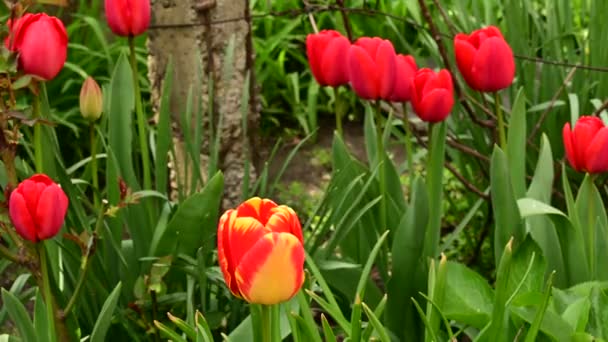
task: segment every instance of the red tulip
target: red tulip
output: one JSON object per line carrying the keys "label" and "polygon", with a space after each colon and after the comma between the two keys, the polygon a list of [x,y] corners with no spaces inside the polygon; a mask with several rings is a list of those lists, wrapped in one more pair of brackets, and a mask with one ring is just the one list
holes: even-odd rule
{"label": "red tulip", "polygon": [[306,39],[306,43],[307,55],[312,73],[315,78],[320,85],[336,87],[345,84],[349,83],[347,65],[344,61],[345,56],[347,56],[350,45],[349,40],[338,32],[333,30],[324,30],[316,34],[309,34]]}
{"label": "red tulip", "polygon": [[349,78],[353,89],[358,96],[364,99],[374,100],[381,99],[389,100],[392,94],[396,79],[397,57],[393,46],[390,41],[375,37],[374,38],[362,37],[355,42],[351,47],[348,56]]}
{"label": "red tulip", "polygon": [[37,174],[21,182],[15,190],[11,193],[9,201],[9,216],[18,234],[25,239],[34,242],[36,242],[54,237],[59,231],[64,222],[68,206],[68,198],[62,189],[47,176],[43,174]]}
{"label": "red tulip", "polygon": [[410,55],[402,55],[397,55],[396,72],[396,82],[392,94],[389,99],[390,101],[397,102],[406,102],[411,100],[411,82],[416,73],[417,69],[418,69],[414,58]]}
{"label": "red tulip", "polygon": [[136,36],[145,32],[149,27],[151,11],[150,0],[105,0],[105,11],[107,22],[110,28],[116,35],[123,36]]}
{"label": "red tulip", "polygon": [[453,86],[451,74],[445,68],[436,73],[426,67],[418,71],[412,82],[412,105],[414,110],[421,120],[428,122],[436,122],[443,121],[450,113],[454,104],[453,90]]}
{"label": "red tulip", "polygon": [[243,203],[236,209],[231,209],[225,212],[221,218],[218,227],[218,258],[225,281],[231,292],[236,296],[244,299],[251,303],[271,305],[288,300],[298,292],[304,280],[303,264],[305,256],[301,226],[296,214],[291,208],[283,205],[279,206],[270,200],[254,197]]}
{"label": "red tulip", "polygon": [[67,50],[68,38],[64,25],[58,18],[46,15],[45,13],[40,13],[34,14],[28,13],[16,20],[14,24],[9,21],[8,25],[10,29],[11,33],[5,41],[5,46],[11,50],[19,53],[19,68],[23,70],[26,74],[34,75],[45,80],[51,80],[60,72],[67,58]]}
{"label": "red tulip", "polygon": [[457,65],[463,77],[469,86],[476,90],[486,92],[494,92],[509,87],[513,81],[515,72],[515,66],[513,54],[511,48],[502,35],[499,29],[493,26],[475,31],[470,35],[462,34],[456,34],[454,41],[454,46]]}
{"label": "red tulip", "polygon": [[581,116],[576,123],[573,131],[569,122],[565,124],[562,132],[566,154],[568,160],[573,169],[577,171],[583,171],[591,173],[599,173],[608,171],[608,127],[605,126],[602,120],[597,117],[591,116]]}

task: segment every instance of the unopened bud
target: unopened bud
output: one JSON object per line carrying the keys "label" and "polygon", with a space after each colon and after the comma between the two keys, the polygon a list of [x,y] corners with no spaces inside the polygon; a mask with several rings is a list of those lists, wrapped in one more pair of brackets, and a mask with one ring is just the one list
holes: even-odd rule
{"label": "unopened bud", "polygon": [[97,120],[101,116],[102,110],[103,97],[102,92],[98,84],[92,77],[88,77],[84,82],[81,89],[80,96],[80,111],[84,118],[92,122]]}

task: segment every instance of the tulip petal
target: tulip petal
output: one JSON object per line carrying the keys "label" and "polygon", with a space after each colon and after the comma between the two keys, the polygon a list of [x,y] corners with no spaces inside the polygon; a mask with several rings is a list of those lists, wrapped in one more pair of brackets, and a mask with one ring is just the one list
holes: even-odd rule
{"label": "tulip petal", "polygon": [[599,117],[589,116],[582,116],[576,123],[573,131],[574,153],[577,159],[577,163],[579,167],[585,167],[585,161],[587,148],[591,145],[591,142],[599,130],[605,126]]}
{"label": "tulip petal", "polygon": [[576,154],[574,144],[575,146],[573,134],[571,128],[570,123],[566,123],[563,128],[562,133],[564,145],[566,156],[572,168],[577,171],[582,171],[582,166],[579,162]]}
{"label": "tulip petal", "polygon": [[151,8],[149,0],[131,0],[128,1],[130,8],[130,16],[129,20],[130,28],[130,34],[136,36],[141,34],[145,32],[148,28],[150,20]]}
{"label": "tulip petal", "polygon": [[351,44],[346,37],[338,37],[331,40],[324,52],[321,61],[320,70],[327,85],[335,87],[344,84],[348,83],[348,65],[343,60],[348,53]]}
{"label": "tulip petal", "polygon": [[379,94],[377,87],[378,81],[378,73],[375,62],[374,62],[369,54],[362,48],[358,46],[351,46],[348,57],[349,77],[351,86],[355,92],[360,98],[365,99],[373,100],[378,98]]}
{"label": "tulip petal", "polygon": [[122,36],[130,36],[129,17],[129,9],[126,1],[122,0],[105,0],[104,3],[106,19],[111,30],[116,34]]}
{"label": "tulip petal", "polygon": [[585,166],[588,172],[593,173],[599,173],[608,171],[608,127],[604,127],[597,132],[593,139],[588,147],[584,156]]}
{"label": "tulip petal", "polygon": [[35,214],[35,219],[38,224],[38,228],[37,235],[39,240],[49,239],[57,234],[64,222],[65,216],[67,212],[68,202],[68,198],[60,187],[55,184],[45,187],[40,196]]}
{"label": "tulip petal", "polygon": [[321,55],[326,46],[326,40],[319,34],[309,34],[306,39],[306,44],[307,56],[309,63],[310,68],[312,73],[316,80],[320,85],[326,85],[320,65],[321,61]]}
{"label": "tulip petal", "polygon": [[37,242],[36,227],[26,203],[27,203],[22,194],[14,190],[10,197],[9,208],[9,215],[17,233],[23,238],[33,242]]}
{"label": "tulip petal", "polygon": [[434,89],[425,94],[421,102],[420,102],[415,110],[421,120],[428,122],[438,122],[444,120],[450,113],[454,104],[454,99],[452,93],[445,89]]}
{"label": "tulip petal", "polygon": [[417,71],[417,66],[413,57],[409,55],[406,56],[402,55],[397,55],[396,64],[396,74],[395,85],[390,100],[394,102],[403,102],[410,101],[412,94],[412,87],[411,82]]}
{"label": "tulip petal", "polygon": [[247,301],[251,303],[270,305],[279,303],[288,300],[298,292],[304,280],[303,266],[305,255],[303,246],[295,236],[288,233],[269,233],[257,242],[243,257],[235,272],[240,292]]}
{"label": "tulip petal", "polygon": [[262,199],[258,197],[253,197],[240,205],[237,209],[238,217],[251,217],[256,219],[263,225],[265,225],[272,214],[272,210],[277,207],[277,204],[271,200],[267,199]]}
{"label": "tulip petal", "polygon": [[226,283],[231,292],[236,296],[240,298],[241,297],[239,292],[235,277],[233,276],[236,265],[231,263],[232,258],[229,244],[227,242],[229,238],[229,231],[237,216],[236,210],[230,209],[224,213],[220,219],[218,226],[217,239],[218,237],[218,257],[220,268],[223,274]]}
{"label": "tulip petal", "polygon": [[490,37],[481,43],[480,49],[477,51],[471,72],[476,85],[481,91],[494,92],[509,87],[513,81],[515,70],[515,65],[512,51],[510,47],[504,39],[497,37]]}
{"label": "tulip petal", "polygon": [[472,71],[473,65],[477,51],[475,47],[468,42],[466,35],[458,34],[454,41],[454,50],[457,66],[460,72],[468,85],[472,88],[478,90],[478,86],[476,80],[473,76]]}
{"label": "tulip petal", "polygon": [[289,233],[297,237],[300,242],[303,243],[303,237],[302,232],[301,225],[296,213],[291,208],[287,206],[282,205],[275,208],[272,215],[268,221],[265,227],[274,232],[282,232]]}
{"label": "tulip petal", "polygon": [[377,53],[375,59],[378,72],[379,72],[377,89],[379,90],[379,96],[384,99],[389,99],[392,94],[395,85],[396,69],[396,54],[393,45],[388,40],[384,40],[378,47]]}

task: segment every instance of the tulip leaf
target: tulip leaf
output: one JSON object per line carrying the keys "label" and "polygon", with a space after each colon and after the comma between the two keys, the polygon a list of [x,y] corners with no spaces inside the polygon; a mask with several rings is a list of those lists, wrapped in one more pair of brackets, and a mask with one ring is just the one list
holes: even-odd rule
{"label": "tulip leaf", "polygon": [[495,145],[491,160],[490,175],[492,207],[495,215],[494,250],[496,263],[500,261],[499,257],[503,254],[503,249],[512,236],[518,244],[523,241],[524,229],[511,184],[510,171],[506,155],[498,146]]}
{"label": "tulip leaf", "polygon": [[386,322],[388,329],[403,339],[406,335],[413,336],[420,324],[417,313],[410,298],[416,297],[418,293],[424,291],[424,273],[422,265],[422,256],[425,234],[425,230],[420,227],[427,227],[429,208],[427,191],[423,181],[416,177],[413,182],[412,195],[407,211],[403,216],[395,232],[392,248],[392,275],[387,285],[388,296]]}
{"label": "tulip leaf", "polygon": [[601,266],[608,258],[608,246],[606,241],[608,240],[608,221],[604,204],[600,194],[597,188],[593,182],[593,177],[587,174],[577,196],[575,205],[585,245],[588,257],[588,263],[592,279],[600,279],[604,280],[608,279],[608,270]]}
{"label": "tulip leaf", "polygon": [[159,256],[182,253],[189,255],[193,255],[197,248],[202,246],[206,250],[211,249],[213,244],[217,226],[219,208],[222,196],[223,188],[223,175],[219,172],[208,181],[208,182],[202,191],[189,197],[180,204],[176,212],[165,227],[159,227],[155,232],[151,249],[151,255]]}
{"label": "tulip leaf", "polygon": [[108,141],[109,147],[115,155],[117,163],[116,167],[119,171],[119,175],[123,178],[132,189],[139,190],[139,186],[135,174],[133,166],[133,151],[132,114],[135,104],[133,85],[132,72],[129,62],[125,54],[121,54],[113,72],[107,96],[108,103],[106,112],[108,117]]}
{"label": "tulip leaf", "polygon": [[122,284],[119,282],[112,292],[109,295],[103,305],[91,334],[90,341],[93,342],[101,342],[105,341],[105,337],[108,329],[109,329],[116,306],[121,293]]}
{"label": "tulip leaf", "polygon": [[28,314],[24,306],[19,300],[16,296],[2,288],[1,291],[3,304],[7,309],[9,315],[13,321],[17,328],[21,337],[26,341],[39,341],[36,337],[36,331]]}
{"label": "tulip leaf", "polygon": [[492,312],[494,294],[486,279],[464,265],[459,263],[448,261],[445,294],[445,300],[442,309],[443,314],[448,318],[479,329],[483,328],[490,320]]}
{"label": "tulip leaf", "polygon": [[509,173],[511,176],[511,183],[513,187],[513,192],[516,199],[525,196],[526,188],[526,141],[527,137],[526,124],[526,114],[525,97],[523,88],[519,89],[512,108],[509,124],[508,137],[508,143],[505,151],[507,155],[509,168]]}

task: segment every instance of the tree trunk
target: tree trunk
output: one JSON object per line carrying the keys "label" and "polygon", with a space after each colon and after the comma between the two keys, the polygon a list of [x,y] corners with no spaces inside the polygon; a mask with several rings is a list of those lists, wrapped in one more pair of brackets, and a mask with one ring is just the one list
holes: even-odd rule
{"label": "tree trunk", "polygon": [[[201,122],[196,123],[192,117],[190,126],[205,125],[203,132],[209,132],[210,126],[216,127],[218,115],[222,115],[221,140],[219,163],[225,177],[224,208],[234,207],[241,199],[243,179],[245,175],[245,160],[250,159],[250,152],[253,141],[243,135],[241,102],[248,73],[252,74],[253,56],[251,37],[251,26],[248,0],[152,0],[152,19],[148,43],[150,55],[148,62],[154,108],[158,109],[164,75],[168,60],[172,60],[174,74],[170,108],[173,122],[173,139],[176,150],[172,175],[172,197],[175,197],[176,184],[185,187],[186,192],[193,190],[188,175],[192,175],[192,169],[186,171],[185,162],[187,155],[183,139],[184,134],[179,126],[181,112],[185,110],[190,86],[196,86],[202,78],[202,99],[203,113],[209,113],[209,108],[213,108],[214,122],[209,123],[208,116]],[[235,45],[231,77],[222,79],[227,43],[233,38]],[[209,161],[209,135],[206,133],[201,152],[201,174],[206,175]],[[257,123],[257,112],[253,99],[247,103],[249,127]],[[209,98],[209,77],[213,78],[213,98]],[[205,74],[201,79],[199,71],[202,67]],[[253,94],[254,87],[249,86],[249,93]],[[253,175],[253,168],[248,172]]]}

